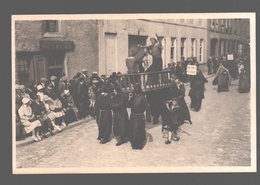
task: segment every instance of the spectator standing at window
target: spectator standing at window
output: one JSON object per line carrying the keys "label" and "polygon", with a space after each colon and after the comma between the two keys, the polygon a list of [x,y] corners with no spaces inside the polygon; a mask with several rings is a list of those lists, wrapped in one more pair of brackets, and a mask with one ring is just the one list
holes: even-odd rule
{"label": "spectator standing at window", "polygon": [[39,120],[35,118],[35,116],[30,106],[31,102],[29,98],[23,98],[22,101],[23,104],[22,105],[19,109],[18,111],[21,122],[24,127],[25,132],[28,133],[32,132],[32,139],[37,142],[41,140],[41,138],[39,134],[39,127],[41,127],[41,124]]}

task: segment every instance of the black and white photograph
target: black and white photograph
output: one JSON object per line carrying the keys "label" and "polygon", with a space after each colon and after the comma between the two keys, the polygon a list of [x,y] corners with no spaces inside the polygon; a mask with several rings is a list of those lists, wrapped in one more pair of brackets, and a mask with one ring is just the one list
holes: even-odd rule
{"label": "black and white photograph", "polygon": [[256,113],[256,14],[243,12],[233,13],[226,13],[122,14],[54,15],[50,14],[34,15],[12,15],[12,156],[13,174],[55,174],[132,173],[164,173],[257,172],[256,147],[257,130]]}

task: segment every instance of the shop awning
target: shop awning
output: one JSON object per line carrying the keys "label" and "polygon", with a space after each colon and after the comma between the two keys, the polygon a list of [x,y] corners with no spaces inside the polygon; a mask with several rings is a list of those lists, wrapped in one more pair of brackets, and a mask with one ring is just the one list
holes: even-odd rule
{"label": "shop awning", "polygon": [[74,42],[70,41],[54,41],[42,40],[44,41],[40,41],[39,46],[40,46],[40,50],[43,51],[49,51],[58,50],[69,51],[73,51],[74,49]]}

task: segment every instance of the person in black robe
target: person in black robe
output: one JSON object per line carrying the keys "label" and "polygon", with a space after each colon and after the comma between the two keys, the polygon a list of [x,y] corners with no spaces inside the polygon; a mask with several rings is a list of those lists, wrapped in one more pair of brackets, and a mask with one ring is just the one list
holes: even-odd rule
{"label": "person in black robe", "polygon": [[164,106],[164,115],[166,124],[169,131],[168,134],[168,138],[166,142],[165,140],[165,144],[170,144],[172,139],[175,141],[179,141],[180,139],[180,137],[178,135],[178,129],[181,124],[180,117],[181,112],[180,108],[178,104],[178,99],[176,98],[172,98],[171,100],[166,102]]}
{"label": "person in black robe", "polygon": [[245,93],[249,92],[250,88],[250,83],[249,78],[245,70],[243,69],[241,69],[241,71],[239,75],[239,93]]}
{"label": "person in black robe", "polygon": [[109,141],[110,135],[112,132],[112,114],[110,104],[111,106],[111,93],[113,88],[111,86],[107,86],[106,91],[101,93],[97,99],[96,103],[95,104],[97,112],[96,121],[98,125],[98,131],[99,129],[98,138],[96,139],[100,140],[100,143],[103,144],[107,143]]}
{"label": "person in black robe", "polygon": [[204,94],[204,90],[205,90],[204,84],[208,82],[209,81],[205,78],[200,70],[197,70],[197,74],[192,78],[190,85],[191,88],[188,95],[190,96],[191,100],[191,108],[194,108],[197,113],[200,110],[202,102],[202,98],[203,99],[205,98]]}
{"label": "person in black robe", "polygon": [[127,98],[126,94],[122,94],[121,91],[122,90],[118,87],[116,87],[113,92],[114,94],[112,98],[111,107],[111,108],[113,112],[113,133],[115,137],[118,137],[118,141],[116,145],[117,146],[118,146],[126,142],[126,137],[128,137],[129,124],[129,120],[127,110],[126,111],[127,105]]}
{"label": "person in black robe", "polygon": [[141,87],[139,84],[135,84],[133,94],[131,93],[129,94],[128,103],[128,107],[131,108],[131,112],[130,119],[129,124],[130,122],[130,140],[132,148],[133,149],[141,149],[143,148],[146,135],[145,132],[145,119],[144,112],[147,111],[145,112],[149,111],[147,101],[145,97],[142,93]]}
{"label": "person in black robe", "polygon": [[78,82],[77,85],[76,102],[75,100],[76,104],[76,105],[79,111],[79,117],[80,119],[84,119],[86,116],[87,111],[89,110],[88,107],[88,88],[84,83],[84,78],[82,77],[80,77]]}
{"label": "person in black robe", "polygon": [[180,108],[180,120],[182,125],[185,121],[185,120],[189,121],[190,124],[192,124],[192,123],[189,110],[185,100],[184,98],[185,96],[185,88],[184,83],[178,80],[180,79],[176,78],[172,88],[171,89],[171,97],[174,98],[174,97],[178,99],[178,104]]}

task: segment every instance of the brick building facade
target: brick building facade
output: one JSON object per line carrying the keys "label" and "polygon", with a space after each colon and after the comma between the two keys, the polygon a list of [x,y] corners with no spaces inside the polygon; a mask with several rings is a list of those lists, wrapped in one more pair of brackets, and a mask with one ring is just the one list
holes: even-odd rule
{"label": "brick building facade", "polygon": [[[113,72],[127,73],[127,69],[125,59],[133,53],[137,51],[137,45],[150,45],[150,38],[158,35],[159,39],[163,46],[162,56],[163,60],[163,67],[166,67],[168,63],[180,61],[182,57],[196,57],[199,63],[204,64],[207,60],[209,56],[214,55],[218,56],[227,52],[236,52],[237,46],[249,37],[249,20],[242,20],[241,24],[233,19],[229,21],[220,19],[151,19],[93,20],[15,20],[15,47],[16,83],[22,84],[32,80],[38,82],[41,77],[49,77],[53,75],[59,76],[63,71],[70,79],[84,68],[88,69],[89,73],[96,71],[100,74],[105,74],[108,76]],[[216,22],[223,24],[225,29],[216,26]]]}

